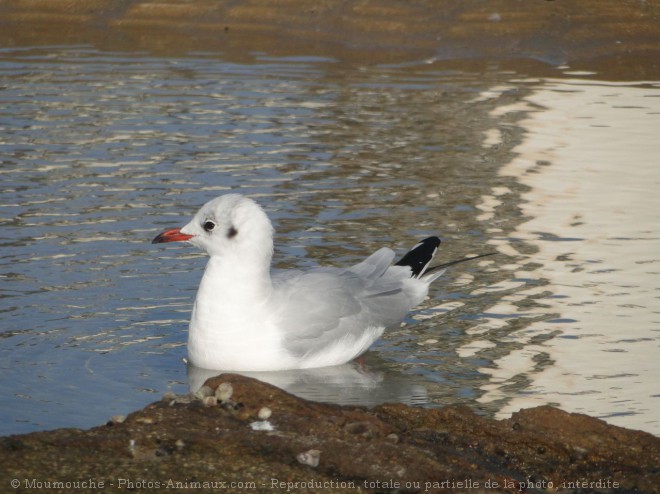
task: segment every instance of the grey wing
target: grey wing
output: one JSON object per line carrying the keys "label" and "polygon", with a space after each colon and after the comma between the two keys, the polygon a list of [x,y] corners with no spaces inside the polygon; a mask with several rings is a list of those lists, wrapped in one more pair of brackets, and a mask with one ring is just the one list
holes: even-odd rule
{"label": "grey wing", "polygon": [[285,345],[288,350],[297,355],[311,354],[322,350],[341,338],[352,337],[358,339],[367,327],[387,327],[400,321],[414,303],[405,286],[410,277],[410,268],[390,266],[395,254],[391,249],[383,248],[362,262],[348,269],[322,268],[291,276],[273,278],[279,300],[278,323],[287,333]]}

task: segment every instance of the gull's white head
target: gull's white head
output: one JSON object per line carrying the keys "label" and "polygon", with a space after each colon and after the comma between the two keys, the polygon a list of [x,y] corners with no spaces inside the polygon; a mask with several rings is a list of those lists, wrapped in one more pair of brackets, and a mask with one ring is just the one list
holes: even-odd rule
{"label": "gull's white head", "polygon": [[163,232],[154,239],[152,243],[161,243],[179,241],[186,241],[204,250],[212,257],[241,256],[272,256],[273,242],[273,227],[268,217],[259,205],[251,199],[239,194],[232,193],[220,196],[208,202],[199,210],[188,224],[181,228],[171,229]]}

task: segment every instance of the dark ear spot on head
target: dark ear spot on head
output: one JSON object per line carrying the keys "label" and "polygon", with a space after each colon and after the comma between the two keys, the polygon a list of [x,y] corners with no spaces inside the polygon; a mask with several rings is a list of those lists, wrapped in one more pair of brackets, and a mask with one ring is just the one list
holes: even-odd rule
{"label": "dark ear spot on head", "polygon": [[238,233],[238,230],[234,227],[232,226],[228,229],[227,234],[227,238],[231,238],[235,237]]}

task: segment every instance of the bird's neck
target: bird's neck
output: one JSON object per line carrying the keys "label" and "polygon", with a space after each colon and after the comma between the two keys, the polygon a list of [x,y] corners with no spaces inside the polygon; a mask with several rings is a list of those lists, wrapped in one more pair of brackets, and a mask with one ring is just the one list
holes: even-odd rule
{"label": "bird's neck", "polygon": [[227,306],[233,310],[252,307],[263,303],[270,297],[272,290],[272,284],[270,274],[270,258],[251,262],[244,259],[238,259],[211,257],[207,265],[199,287],[196,303],[198,311],[200,303],[207,310],[220,309]]}
{"label": "bird's neck", "polygon": [[258,343],[266,319],[263,315],[268,313],[268,303],[273,290],[271,279],[269,274],[270,258],[264,262],[246,263],[246,258],[235,259],[212,257],[208,263],[199,287],[189,326],[188,341],[188,353],[190,361],[195,365],[209,369],[220,368],[235,359]]}

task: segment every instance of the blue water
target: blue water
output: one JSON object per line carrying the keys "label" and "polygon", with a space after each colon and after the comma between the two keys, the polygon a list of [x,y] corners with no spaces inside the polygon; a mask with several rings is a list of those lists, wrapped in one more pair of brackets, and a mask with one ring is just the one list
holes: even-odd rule
{"label": "blue water", "polygon": [[[384,244],[403,252],[421,237],[439,233],[444,241],[440,262],[493,249],[487,243],[508,236],[522,219],[516,204],[525,188],[498,173],[521,138],[514,119],[499,122],[491,110],[531,92],[533,83],[524,81],[502,90],[501,85],[526,75],[486,65],[481,69],[450,70],[424,62],[399,66],[353,66],[328,58],[275,58],[257,54],[251,64],[231,63],[209,53],[180,58],[153,57],[143,53],[102,52],[87,46],[0,49],[0,275],[3,281],[0,302],[0,435],[63,427],[88,427],[104,423],[111,415],[127,413],[159,398],[166,391],[189,392],[189,376],[184,364],[187,321],[205,260],[202,254],[185,245],[152,246],[149,242],[161,229],[184,225],[201,204],[223,192],[237,190],[262,202],[276,224],[277,267],[303,267],[354,263]],[[344,403],[399,401],[428,406],[463,402],[490,416],[506,401],[479,402],[491,377],[482,370],[521,345],[505,335],[529,324],[525,314],[511,314],[515,324],[495,336],[496,343],[470,355],[458,350],[471,341],[471,332],[510,291],[472,292],[503,281],[543,287],[545,282],[500,267],[529,256],[503,252],[498,260],[460,265],[433,288],[428,303],[385,337],[367,357],[367,373],[356,367],[273,377],[277,383],[306,397]],[[510,187],[512,207],[496,224],[478,219],[484,196],[497,186]],[[495,125],[507,134],[498,149],[484,150],[484,133]],[[524,378],[510,385],[512,392],[525,391]],[[557,313],[539,311],[537,319],[557,319]],[[479,97],[493,89],[502,100]]]}

